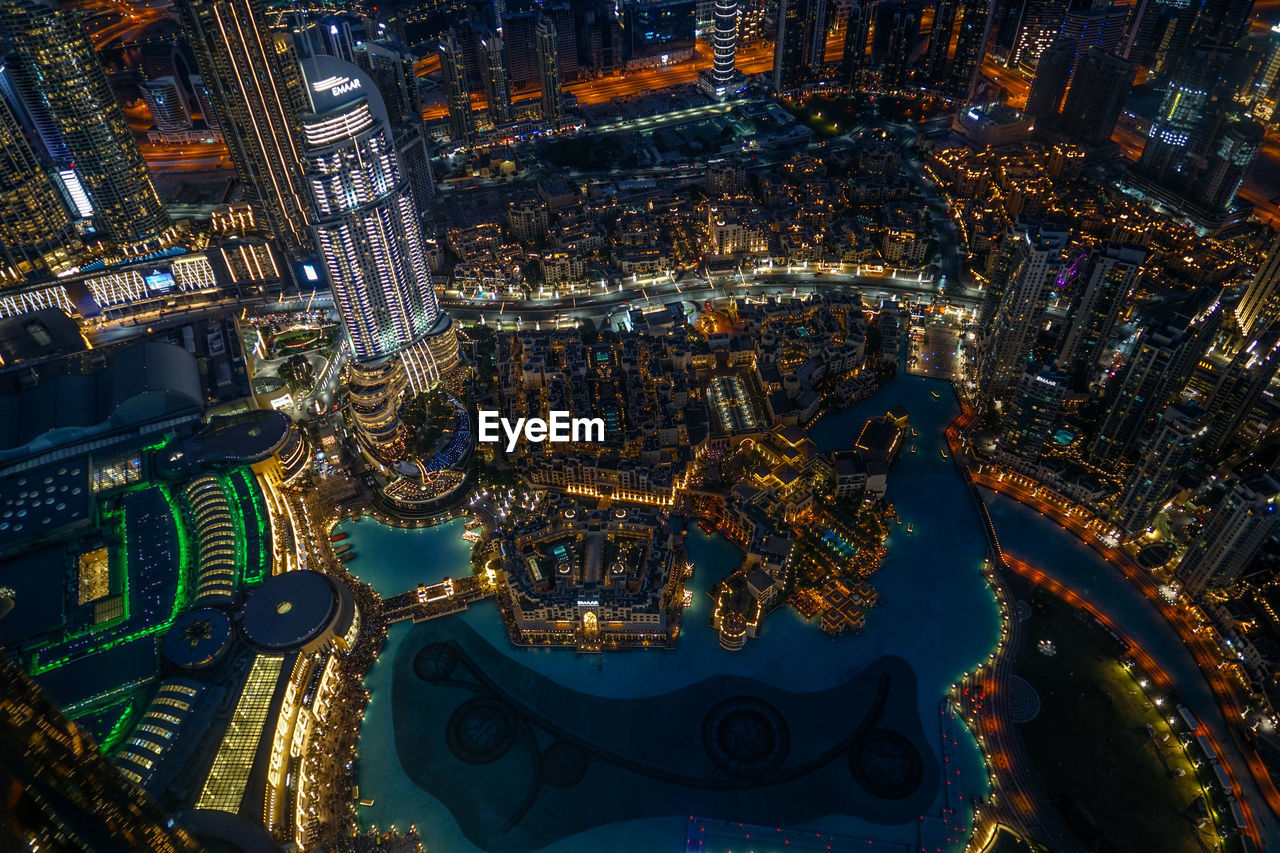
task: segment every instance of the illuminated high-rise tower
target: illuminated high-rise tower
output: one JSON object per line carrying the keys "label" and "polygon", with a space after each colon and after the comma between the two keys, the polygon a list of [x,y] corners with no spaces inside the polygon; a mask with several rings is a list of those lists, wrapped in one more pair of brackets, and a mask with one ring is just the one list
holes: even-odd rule
{"label": "illuminated high-rise tower", "polygon": [[511,99],[510,88],[506,66],[505,49],[503,41],[495,32],[489,31],[479,41],[479,54],[481,74],[485,87],[486,99],[491,120],[494,126],[508,124],[511,120]]}
{"label": "illuminated high-rise tower", "polygon": [[[1179,18],[1171,38],[1168,74],[1162,82],[1162,104],[1151,126],[1135,172],[1142,185],[1202,209],[1212,217],[1223,195],[1205,196],[1204,174],[1223,134],[1229,129],[1225,117],[1234,103],[1227,69],[1235,55],[1237,42],[1247,28],[1253,0],[1208,0],[1192,6]],[[1222,181],[1215,181],[1212,188],[1222,188]],[[1228,159],[1240,153],[1233,150]]]}
{"label": "illuminated high-rise tower", "polygon": [[856,88],[860,82],[861,73],[866,64],[866,56],[870,35],[870,29],[873,9],[870,3],[862,0],[854,0],[849,8],[839,70],[839,82],[848,89]]}
{"label": "illuminated high-rise tower", "polygon": [[715,0],[714,7],[712,37],[713,67],[700,73],[700,85],[711,96],[721,98],[740,90],[746,82],[743,77],[736,69],[736,58],[739,20],[739,0]]}
{"label": "illuminated high-rise tower", "polygon": [[1246,340],[1250,339],[1262,330],[1280,321],[1280,234],[1276,234],[1266,252],[1263,261],[1235,310],[1236,320]]}
{"label": "illuminated high-rise tower", "polygon": [[1182,306],[1177,306],[1172,317],[1161,322],[1149,322],[1141,334],[1123,370],[1108,393],[1108,409],[1086,451],[1091,461],[1098,466],[1114,465],[1132,457],[1151,435],[1151,427],[1158,414],[1185,389],[1196,365],[1207,349],[1220,324],[1222,312],[1220,303],[1211,290],[1205,290],[1187,298]]}
{"label": "illuminated high-rise tower", "polygon": [[558,130],[564,126],[564,113],[558,55],[558,37],[555,23],[549,17],[540,17],[537,24],[535,35],[542,109],[544,121],[553,129]]}
{"label": "illuminated high-rise tower", "polygon": [[314,233],[357,364],[380,365],[393,358],[403,364],[409,387],[423,389],[457,363],[457,344],[448,316],[441,311],[433,287],[408,178],[400,168],[386,106],[372,78],[357,66],[320,54],[301,63],[311,108],[301,119],[305,176],[314,203]]}
{"label": "illuminated high-rise tower", "polygon": [[1056,425],[1058,416],[1067,389],[1067,377],[1047,365],[1039,368],[1029,364],[1020,377],[1018,386],[1008,410],[999,439],[1000,450],[1030,462],[1040,459]]}
{"label": "illuminated high-rise tower", "polygon": [[1070,323],[1059,353],[1058,363],[1073,376],[1080,387],[1087,387],[1098,370],[1105,348],[1129,307],[1129,296],[1137,286],[1148,251],[1140,246],[1118,243],[1108,243],[1092,248],[1087,255],[1078,256],[1072,264],[1076,277],[1075,296],[1069,313]]}
{"label": "illuminated high-rise tower", "polygon": [[1224,588],[1233,584],[1258,554],[1274,530],[1280,517],[1275,510],[1275,503],[1280,490],[1280,485],[1270,475],[1262,474],[1235,482],[1213,511],[1201,535],[1193,542],[1176,569],[1176,576],[1184,592],[1194,597],[1211,588]]}
{"label": "illuminated high-rise tower", "polygon": [[1058,128],[1067,138],[1084,146],[1095,147],[1109,144],[1124,102],[1132,87],[1136,68],[1131,62],[1093,46],[1078,56],[1069,92],[1063,105]]}
{"label": "illuminated high-rise tower", "polygon": [[926,79],[932,84],[944,89],[950,78],[949,67],[949,54],[953,32],[961,0],[938,0],[935,10],[929,44],[924,67]]}
{"label": "illuminated high-rise tower", "polygon": [[3,98],[0,98],[0,286],[20,282],[29,277],[53,274],[70,265],[73,249],[79,242],[67,211],[60,201],[55,187],[22,133],[16,118]]}
{"label": "illuminated high-rise tower", "polygon": [[468,88],[464,55],[456,34],[453,30],[448,30],[440,35],[438,51],[445,87],[450,133],[454,141],[464,147],[469,147],[475,142],[475,120],[471,110],[470,92]]}
{"label": "illuminated high-rise tower", "polygon": [[186,30],[223,135],[249,201],[269,231],[291,251],[309,245],[306,193],[301,176],[301,162],[297,136],[298,118],[306,103],[292,45],[287,35],[268,31],[260,0],[177,0],[176,4]]}
{"label": "illuminated high-rise tower", "polygon": [[979,67],[985,54],[990,35],[990,14],[988,0],[966,0],[961,11],[961,21],[956,34],[954,53],[948,66],[951,90],[964,97],[968,97],[973,89]]}
{"label": "illuminated high-rise tower", "polygon": [[1204,447],[1218,450],[1224,448],[1232,441],[1253,412],[1255,406],[1280,370],[1280,324],[1273,324],[1245,343],[1233,358],[1214,389],[1207,407],[1210,421]]}
{"label": "illuminated high-rise tower", "polygon": [[5,818],[0,823],[0,849],[54,851],[77,850],[145,850],[160,853],[192,853],[203,848],[144,793],[128,782],[100,752],[97,744],[68,719],[20,668],[0,655],[0,763],[0,784],[5,791]]}
{"label": "illuminated high-rise tower", "polygon": [[1169,405],[1160,415],[1156,431],[1143,448],[1139,462],[1130,473],[1113,509],[1112,518],[1121,531],[1129,535],[1140,533],[1149,525],[1174,492],[1178,476],[1190,461],[1193,453],[1205,435],[1205,414],[1195,403],[1179,401]]}
{"label": "illuminated high-rise tower", "polygon": [[784,93],[800,90],[822,72],[825,56],[826,0],[778,0],[776,15],[777,26],[772,83],[775,92]]}
{"label": "illuminated high-rise tower", "polygon": [[990,289],[1000,294],[992,309],[979,367],[982,390],[987,397],[1001,399],[1015,388],[1033,359],[1033,349],[1054,288],[1059,284],[1063,271],[1063,254],[1070,236],[1066,230],[1022,220],[1006,235],[998,271],[993,273]]}
{"label": "illuminated high-rise tower", "polygon": [[172,223],[157,192],[150,173],[77,13],[60,10],[34,0],[0,0],[0,34],[12,43],[10,61],[22,66],[23,76],[33,83],[34,92],[52,119],[92,203],[94,227],[100,235],[126,252],[156,248],[166,240]]}

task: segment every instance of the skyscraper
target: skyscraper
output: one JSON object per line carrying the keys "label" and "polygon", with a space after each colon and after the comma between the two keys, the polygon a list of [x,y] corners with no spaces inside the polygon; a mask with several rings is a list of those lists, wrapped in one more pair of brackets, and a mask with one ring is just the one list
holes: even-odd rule
{"label": "skyscraper", "polygon": [[1026,70],[1036,69],[1041,55],[1057,38],[1060,32],[1066,10],[1066,3],[1061,0],[1016,0],[1012,5],[1019,8],[1016,36],[1009,57],[1009,64],[1019,66]]}
{"label": "skyscraper", "polygon": [[0,97],[0,287],[20,282],[29,277],[49,276],[71,265],[79,241],[67,211],[63,206],[49,175],[41,166],[23,134],[17,120],[4,99]]}
{"label": "skyscraper", "polygon": [[1255,558],[1276,526],[1275,502],[1280,486],[1270,475],[1263,474],[1234,482],[1230,489],[1214,509],[1203,531],[1184,555],[1175,572],[1183,591],[1191,597],[1198,596],[1207,589],[1229,587]]}
{"label": "skyscraper", "polygon": [[485,89],[486,100],[491,121],[495,126],[508,124],[511,120],[511,95],[506,66],[506,55],[502,38],[492,31],[488,31],[479,41],[479,55],[481,74]]}
{"label": "skyscraper", "polygon": [[[981,387],[986,396],[999,399],[1014,388],[1033,357],[1033,351],[1053,288],[1059,284],[1063,270],[1063,254],[1070,234],[1066,230],[1023,220],[1006,235],[1006,244],[1001,251],[1007,255],[1007,284],[999,285],[1002,295],[991,319],[980,362]],[[993,279],[992,288],[999,286]]]}
{"label": "skyscraper", "polygon": [[1196,198],[1200,203],[1213,210],[1224,209],[1230,204],[1239,190],[1264,140],[1264,131],[1261,125],[1249,120],[1231,122],[1224,130],[1215,136],[1206,168],[1196,188]]}
{"label": "skyscraper", "polygon": [[1134,170],[1141,185],[1188,203],[1208,214],[1214,213],[1203,194],[1202,176],[1224,128],[1224,118],[1232,103],[1227,71],[1235,53],[1237,42],[1247,27],[1253,0],[1209,0],[1188,9],[1179,19],[1170,38],[1168,72],[1162,86],[1162,104],[1150,128],[1141,156]]}
{"label": "skyscraper", "polygon": [[191,120],[186,102],[185,96],[175,78],[171,76],[165,76],[145,81],[140,84],[140,91],[151,115],[156,130],[162,133],[177,133],[191,129]]}
{"label": "skyscraper", "polygon": [[1280,324],[1273,324],[1248,342],[1233,358],[1216,387],[1208,404],[1209,422],[1205,448],[1222,449],[1233,439],[1263,393],[1280,370]]}
{"label": "skyscraper", "polygon": [[441,33],[438,50],[445,87],[450,134],[454,142],[464,147],[471,147],[475,140],[475,120],[472,114],[470,92],[467,85],[466,67],[463,52],[455,31],[451,29]]}
{"label": "skyscraper", "polygon": [[560,130],[564,125],[564,114],[558,54],[558,37],[555,23],[549,17],[541,17],[538,21],[535,34],[543,119],[553,130]]}
{"label": "skyscraper", "polygon": [[310,111],[302,117],[305,174],[314,204],[314,235],[330,280],[334,298],[350,338],[353,357],[357,363],[379,363],[394,355],[403,361],[410,387],[422,389],[456,363],[457,350],[448,316],[440,310],[432,284],[415,206],[395,151],[386,106],[371,77],[356,66],[322,54],[301,62],[310,100]]}
{"label": "skyscraper", "polygon": [[1107,342],[1112,336],[1122,316],[1126,311],[1128,298],[1138,282],[1148,252],[1139,246],[1117,243],[1109,243],[1093,248],[1076,262],[1077,278],[1076,295],[1069,313],[1071,321],[1059,353],[1059,364],[1071,374],[1077,386],[1082,387],[1092,381]]}
{"label": "skyscraper", "polygon": [[736,71],[736,57],[739,19],[739,5],[737,0],[715,0],[712,38],[713,58],[713,65],[709,73],[704,72],[702,79],[703,88],[714,97],[721,98],[742,87],[742,76]]}
{"label": "skyscraper", "polygon": [[839,78],[842,85],[851,89],[858,86],[860,73],[865,66],[872,16],[872,7],[870,3],[855,0],[849,8],[839,70]]}
{"label": "skyscraper", "polygon": [[291,252],[310,245],[298,137],[298,116],[307,106],[289,37],[268,31],[260,0],[176,0],[176,4],[222,132],[248,200],[270,232]]}
{"label": "skyscraper", "polygon": [[127,253],[155,248],[166,240],[171,223],[148,169],[77,12],[59,10],[32,0],[0,0],[0,35],[10,39],[14,49],[9,61],[22,66],[24,77],[34,82],[35,93],[52,119],[93,205],[93,225],[100,235]]}
{"label": "skyscraper", "polygon": [[1038,368],[1032,364],[1021,374],[1018,387],[1003,424],[999,441],[1000,450],[1031,463],[1038,460],[1052,434],[1067,388],[1066,376],[1046,365]]}
{"label": "skyscraper", "polygon": [[956,47],[950,63],[950,91],[967,98],[971,94],[978,70],[986,51],[991,27],[989,5],[985,0],[965,0],[961,10],[961,20],[956,36]]}
{"label": "skyscraper", "polygon": [[928,49],[924,67],[926,78],[931,84],[944,88],[950,77],[948,62],[950,47],[961,0],[938,0],[935,10]]}
{"label": "skyscraper", "polygon": [[872,62],[881,69],[885,84],[895,85],[907,80],[910,63],[920,33],[922,8],[911,0],[894,0],[894,2],[882,2],[873,7],[875,11],[875,21],[872,39]]}
{"label": "skyscraper", "polygon": [[1125,100],[1131,89],[1137,68],[1130,62],[1093,46],[1078,57],[1070,88],[1062,109],[1058,125],[1060,132],[1072,141],[1085,146],[1094,147],[1109,144]]}
{"label": "skyscraper", "polygon": [[1246,341],[1259,332],[1280,320],[1280,234],[1275,234],[1267,250],[1262,263],[1237,306],[1235,312],[1237,321]]}
{"label": "skyscraper", "polygon": [[1212,292],[1206,291],[1192,298],[1169,320],[1152,323],[1143,330],[1119,378],[1114,392],[1108,393],[1108,409],[1088,449],[1088,457],[1095,465],[1106,466],[1129,459],[1148,437],[1152,420],[1175,396],[1183,391],[1197,362],[1207,349],[1221,319],[1220,304]]}
{"label": "skyscraper", "polygon": [[779,0],[776,15],[777,28],[775,42],[772,88],[777,94],[799,91],[812,79],[815,65],[820,71],[824,62],[826,0]]}
{"label": "skyscraper", "polygon": [[105,852],[144,850],[160,853],[185,853],[202,847],[139,789],[130,784],[100,752],[97,745],[69,720],[24,672],[4,656],[0,659],[0,759],[0,783],[6,792],[5,818],[0,823],[0,848],[7,850],[91,850]]}
{"label": "skyscraper", "polygon": [[1174,402],[1161,413],[1157,429],[1150,441],[1145,444],[1138,464],[1131,472],[1115,504],[1112,519],[1125,534],[1135,535],[1144,530],[1173,493],[1179,475],[1190,461],[1195,450],[1205,435],[1205,413],[1192,402]]}
{"label": "skyscraper", "polygon": [[1037,128],[1043,129],[1053,125],[1067,87],[1075,57],[1075,44],[1070,38],[1060,37],[1041,53],[1025,108],[1025,113],[1036,119]]}

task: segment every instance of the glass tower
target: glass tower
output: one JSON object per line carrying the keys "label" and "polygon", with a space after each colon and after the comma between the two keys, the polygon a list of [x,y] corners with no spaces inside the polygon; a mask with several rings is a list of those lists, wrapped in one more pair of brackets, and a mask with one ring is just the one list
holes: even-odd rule
{"label": "glass tower", "polygon": [[430,345],[407,366],[411,386],[425,385],[457,361],[448,317],[441,312],[433,287],[408,178],[400,168],[385,104],[372,78],[355,65],[322,55],[301,62],[312,110],[302,117],[304,169],[313,202],[315,240],[331,282],[334,298],[349,334],[354,360],[372,363],[403,352],[426,339]]}
{"label": "glass tower", "polygon": [[170,217],[160,199],[147,166],[77,12],[59,10],[32,0],[0,0],[0,35],[12,44],[10,60],[19,66],[56,127],[93,206],[93,223],[98,234],[125,252],[157,248],[171,227]]}
{"label": "glass tower", "polygon": [[220,128],[248,198],[269,231],[291,251],[309,243],[300,153],[296,135],[299,115],[307,108],[291,42],[285,35],[268,32],[259,0],[178,0],[177,7],[192,46]]}

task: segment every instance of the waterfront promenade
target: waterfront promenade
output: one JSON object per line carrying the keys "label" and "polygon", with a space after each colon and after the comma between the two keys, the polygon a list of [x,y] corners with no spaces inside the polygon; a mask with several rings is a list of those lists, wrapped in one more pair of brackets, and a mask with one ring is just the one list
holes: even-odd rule
{"label": "waterfront promenade", "polygon": [[[1074,605],[1085,609],[1133,648],[1135,657],[1160,688],[1180,695],[1207,727],[1249,823],[1251,840],[1266,850],[1280,844],[1280,827],[1275,818],[1280,796],[1255,751],[1227,720],[1239,719],[1245,705],[1237,689],[1219,670],[1220,655],[1184,612],[1169,604],[1160,594],[1157,581],[1128,552],[1108,544],[1104,537],[1107,526],[1086,510],[1021,477],[986,467],[977,470],[965,465],[978,497],[986,508],[993,498],[1010,534],[1001,554],[1005,569],[1043,586]],[[964,451],[961,422],[953,443],[958,465]],[[988,534],[994,536],[1002,525],[995,521]],[[1070,560],[1071,545],[1082,552]],[[977,486],[991,490],[985,500]]]}

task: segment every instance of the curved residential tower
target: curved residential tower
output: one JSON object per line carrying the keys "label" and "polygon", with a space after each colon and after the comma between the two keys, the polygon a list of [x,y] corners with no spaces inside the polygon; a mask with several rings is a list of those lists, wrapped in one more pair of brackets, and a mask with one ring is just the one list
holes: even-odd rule
{"label": "curved residential tower", "polygon": [[398,163],[385,104],[372,78],[355,65],[322,54],[301,62],[312,112],[302,117],[304,175],[313,200],[313,232],[330,280],[334,299],[350,338],[354,374],[349,386],[360,426],[373,443],[389,450],[399,432],[395,414],[401,392],[423,390],[458,364],[457,342],[449,317],[441,311],[434,290],[408,178]]}

